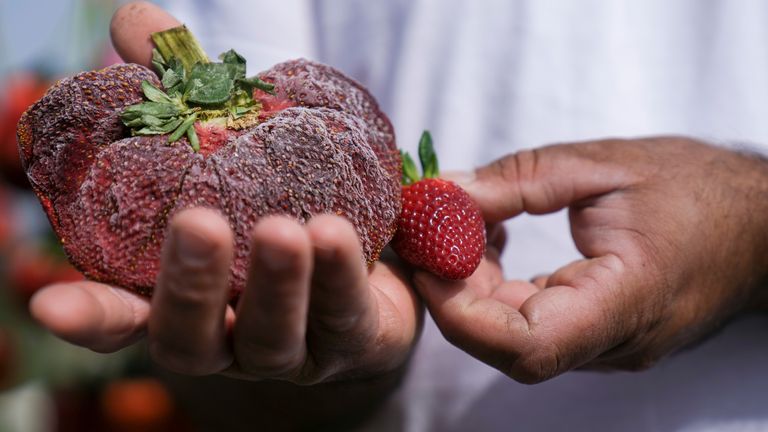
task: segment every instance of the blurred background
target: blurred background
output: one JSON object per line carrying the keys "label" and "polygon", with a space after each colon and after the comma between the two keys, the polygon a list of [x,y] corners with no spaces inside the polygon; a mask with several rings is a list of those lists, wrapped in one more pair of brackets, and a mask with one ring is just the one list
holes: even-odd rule
{"label": "blurred background", "polygon": [[0,432],[73,431],[137,431],[192,430],[176,407],[163,384],[153,377],[144,347],[138,346],[112,354],[99,354],[61,342],[36,325],[27,312],[28,300],[39,288],[56,281],[76,280],[83,277],[67,261],[36,198],[30,190],[20,165],[16,140],[16,124],[23,111],[41,97],[49,86],[59,78],[82,71],[104,67],[121,61],[109,45],[108,30],[110,17],[121,1],[111,0],[0,0]]}

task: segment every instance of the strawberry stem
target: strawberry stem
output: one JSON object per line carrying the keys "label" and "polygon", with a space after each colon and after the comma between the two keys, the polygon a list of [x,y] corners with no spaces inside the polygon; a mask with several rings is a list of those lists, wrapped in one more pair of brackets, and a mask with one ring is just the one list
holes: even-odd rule
{"label": "strawberry stem", "polygon": [[156,47],[167,64],[174,57],[181,61],[185,70],[190,71],[196,63],[210,63],[210,60],[201,46],[192,33],[185,25],[159,32],[153,33],[151,37]]}
{"label": "strawberry stem", "polygon": [[146,101],[126,108],[121,114],[122,122],[130,128],[133,135],[150,135],[169,134],[169,144],[186,135],[192,150],[199,151],[199,138],[194,130],[195,122],[213,122],[224,126],[229,129],[244,129],[259,124],[260,103],[252,97],[255,89],[274,94],[275,89],[273,84],[262,81],[258,76],[246,77],[246,60],[233,49],[219,55],[220,62],[212,62],[208,57],[192,33],[185,25],[151,34],[156,47],[153,51],[152,62],[160,78],[162,89],[147,81],[142,82],[142,88]]}

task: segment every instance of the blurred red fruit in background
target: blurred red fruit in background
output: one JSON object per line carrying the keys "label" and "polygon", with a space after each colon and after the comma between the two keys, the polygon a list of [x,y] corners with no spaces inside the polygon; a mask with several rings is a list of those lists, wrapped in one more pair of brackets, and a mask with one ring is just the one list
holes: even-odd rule
{"label": "blurred red fruit in background", "polygon": [[44,286],[57,282],[69,282],[81,280],[85,277],[69,264],[64,257],[42,247],[33,247],[27,246],[15,248],[9,257],[7,273],[8,284],[25,304],[36,291]]}
{"label": "blurred red fruit in background", "polygon": [[173,420],[173,403],[167,388],[156,379],[143,377],[143,378],[123,379],[109,383],[102,394],[101,400],[104,419],[110,430],[117,431],[166,431]]}
{"label": "blurred red fruit in background", "polygon": [[5,82],[0,83],[0,176],[18,186],[26,187],[28,183],[21,166],[16,137],[16,126],[21,116],[26,109],[43,96],[51,83],[34,72],[20,72],[6,78]]}
{"label": "blurred red fruit in background", "polygon": [[0,252],[7,247],[14,233],[14,228],[12,208],[12,199],[10,191],[0,182]]}

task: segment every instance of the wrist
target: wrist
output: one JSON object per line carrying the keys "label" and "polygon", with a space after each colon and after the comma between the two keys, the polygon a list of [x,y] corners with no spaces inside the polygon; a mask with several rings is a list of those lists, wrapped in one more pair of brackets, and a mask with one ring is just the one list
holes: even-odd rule
{"label": "wrist", "polygon": [[[407,364],[395,370],[366,378],[330,382],[305,386],[277,380],[249,381],[217,375],[194,377],[176,374],[161,370],[156,371],[171,390],[183,410],[204,430],[253,430],[254,425],[258,425],[257,429],[272,430],[348,430],[358,426],[370,418],[397,388],[405,374]],[[212,394],[218,395],[215,399],[210,399]]]}

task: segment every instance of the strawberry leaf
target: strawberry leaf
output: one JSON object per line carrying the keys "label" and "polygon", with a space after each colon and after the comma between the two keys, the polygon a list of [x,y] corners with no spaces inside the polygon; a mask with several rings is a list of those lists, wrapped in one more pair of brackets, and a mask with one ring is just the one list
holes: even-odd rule
{"label": "strawberry leaf", "polygon": [[193,114],[187,117],[176,129],[170,136],[168,142],[172,143],[180,139],[182,135],[186,132],[188,128],[192,127],[197,118],[197,114],[193,112]]}
{"label": "strawberry leaf", "polygon": [[267,93],[274,95],[275,93],[274,88],[275,88],[274,84],[268,83],[255,76],[254,77],[239,79],[237,80],[237,84],[244,88],[248,90],[249,94],[252,93],[254,88],[259,89]]}
{"label": "strawberry leaf", "polygon": [[169,62],[167,70],[162,79],[162,83],[167,93],[172,96],[175,96],[182,93],[187,81],[187,75],[182,63],[177,58],[172,58]]}
{"label": "strawberry leaf", "polygon": [[190,93],[199,89],[202,88],[203,84],[201,80],[197,79],[189,79],[185,84],[184,90],[182,98],[182,102],[186,103],[189,97]]}
{"label": "strawberry leaf", "polygon": [[195,87],[190,90],[187,96],[187,102],[194,104],[205,106],[212,106],[222,104],[229,100],[234,86],[234,79],[232,77],[234,66],[221,63],[209,63],[203,64],[197,63],[193,68],[189,77],[191,81],[199,80],[200,85]]}
{"label": "strawberry leaf", "polygon": [[152,57],[151,62],[156,71],[160,77],[164,75],[168,66],[165,61],[165,60],[161,54],[157,49],[158,48],[153,48],[152,53]]}
{"label": "strawberry leaf", "polygon": [[153,127],[152,129],[162,134],[170,133],[175,129],[182,123],[184,119],[180,118],[175,118],[164,123],[158,126]]}
{"label": "strawberry leaf", "polygon": [[409,185],[414,183],[420,180],[420,176],[416,165],[414,161],[411,157],[407,152],[401,151],[402,167],[403,172],[402,179],[402,183],[405,185]]}
{"label": "strawberry leaf", "polygon": [[238,106],[236,107],[232,107],[230,108],[230,112],[231,116],[235,119],[237,119],[241,117],[247,113],[251,111],[252,107],[242,107]]}
{"label": "strawberry leaf", "polygon": [[219,58],[225,64],[230,66],[232,73],[233,71],[232,78],[235,80],[246,77],[246,60],[239,54],[235,50],[230,49],[230,50],[220,55]]}
{"label": "strawberry leaf", "polygon": [[160,135],[164,133],[162,132],[161,132],[149,126],[139,129],[135,130],[132,135]]}
{"label": "strawberry leaf", "polygon": [[162,91],[146,80],[143,80],[141,84],[142,90],[146,98],[151,101],[161,103],[167,103],[171,105],[172,101],[169,96]]}
{"label": "strawberry leaf", "polygon": [[175,104],[153,102],[151,101],[130,106],[124,110],[121,116],[124,122],[138,118],[144,115],[150,115],[158,118],[167,119],[178,116],[181,111]]}
{"label": "strawberry leaf", "polygon": [[187,133],[187,137],[193,150],[193,151],[197,152],[200,150],[200,146],[199,139],[196,133],[195,129],[193,125],[192,124],[189,128],[188,126],[186,133]]}
{"label": "strawberry leaf", "polygon": [[139,128],[143,126],[144,126],[144,124],[141,118],[142,117],[136,117],[138,118],[130,119],[122,118],[124,125],[130,128]]}
{"label": "strawberry leaf", "polygon": [[165,121],[156,117],[149,115],[143,115],[140,119],[142,123],[148,126],[153,127],[158,127],[166,123],[165,122]]}
{"label": "strawberry leaf", "polygon": [[173,69],[169,68],[163,75],[161,81],[163,87],[167,89],[171,89],[182,81],[182,77],[177,74]]}
{"label": "strawberry leaf", "polygon": [[424,174],[424,178],[435,178],[439,176],[439,167],[437,157],[434,150],[432,138],[429,131],[425,130],[421,136],[418,148],[419,156],[422,168]]}

